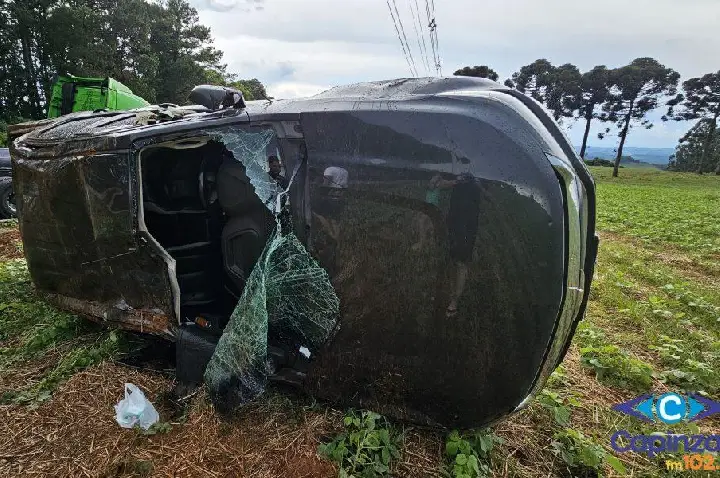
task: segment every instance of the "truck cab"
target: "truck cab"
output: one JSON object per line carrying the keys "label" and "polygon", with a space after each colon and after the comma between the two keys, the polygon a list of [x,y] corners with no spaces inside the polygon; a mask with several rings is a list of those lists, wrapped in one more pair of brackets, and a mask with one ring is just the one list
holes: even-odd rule
{"label": "truck cab", "polygon": [[135,94],[126,86],[113,78],[86,78],[68,75],[64,76],[58,76],[54,82],[51,99],[48,108],[48,118],[56,118],[70,113],[82,111],[111,110],[109,111],[126,110],[148,106],[148,102]]}

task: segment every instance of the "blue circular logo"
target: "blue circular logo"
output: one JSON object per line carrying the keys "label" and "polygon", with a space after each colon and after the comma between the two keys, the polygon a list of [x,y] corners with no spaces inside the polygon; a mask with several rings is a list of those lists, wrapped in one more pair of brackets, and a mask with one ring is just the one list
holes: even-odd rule
{"label": "blue circular logo", "polygon": [[656,415],[659,420],[667,424],[675,424],[680,422],[685,418],[687,411],[686,401],[683,396],[676,393],[667,393],[657,398],[655,405],[656,407]]}

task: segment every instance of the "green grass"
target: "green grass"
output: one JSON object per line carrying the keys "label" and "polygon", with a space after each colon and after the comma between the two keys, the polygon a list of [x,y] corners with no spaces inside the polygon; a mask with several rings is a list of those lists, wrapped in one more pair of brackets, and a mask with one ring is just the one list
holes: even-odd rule
{"label": "green grass", "polygon": [[119,357],[127,348],[128,336],[121,332],[108,330],[79,317],[58,310],[36,295],[33,289],[24,260],[16,259],[0,263],[0,373],[11,379],[15,373],[24,380],[7,380],[0,392],[0,403],[37,403],[49,399],[56,388],[75,373],[104,360]]}
{"label": "green grass", "polygon": [[[611,178],[608,168],[590,168],[597,179],[598,217],[601,243],[588,313],[573,341],[575,350],[579,351],[581,368],[618,394],[615,404],[648,389],[667,387],[673,390],[700,392],[717,399],[720,390],[720,246],[720,178],[640,169],[623,169],[619,178]],[[683,424],[663,428],[623,416],[609,409],[613,402],[598,406],[592,391],[586,392],[573,387],[572,382],[553,380],[550,386],[558,394],[580,393],[579,406],[572,408],[571,427],[588,437],[594,437],[610,454],[609,436],[621,427],[636,433],[651,433],[671,429],[676,432],[698,433],[697,425]],[[614,454],[624,462],[628,471],[638,476],[671,476],[661,467],[664,457],[653,460],[626,454]],[[717,421],[698,422],[701,432],[717,431]],[[578,377],[577,369],[562,374]]]}
{"label": "green grass", "polygon": [[677,388],[705,391],[713,395],[720,391],[720,297],[718,282],[720,235],[720,177],[689,174],[638,171],[613,179],[603,170],[598,178],[598,213],[600,230],[621,233],[623,237],[612,237],[602,242],[591,307],[588,322],[612,330],[613,343],[634,350],[653,362],[658,371],[657,378]]}
{"label": "green grass", "polygon": [[611,168],[591,168],[598,182],[598,229],[629,235],[642,240],[651,247],[668,246],[698,255],[718,258],[720,254],[720,179],[716,176],[701,176],[690,173],[668,173],[663,171],[647,169],[637,169],[622,171],[619,178],[611,178]]}

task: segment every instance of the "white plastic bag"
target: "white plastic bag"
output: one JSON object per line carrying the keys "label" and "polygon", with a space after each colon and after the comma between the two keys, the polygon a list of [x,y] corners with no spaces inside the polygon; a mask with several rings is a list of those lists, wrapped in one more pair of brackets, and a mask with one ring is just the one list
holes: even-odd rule
{"label": "white plastic bag", "polygon": [[138,424],[143,430],[147,430],[152,425],[159,421],[159,415],[150,401],[148,401],[141,390],[136,385],[129,383],[125,383],[125,398],[121,400],[115,405],[116,417],[118,424],[124,428],[133,428]]}

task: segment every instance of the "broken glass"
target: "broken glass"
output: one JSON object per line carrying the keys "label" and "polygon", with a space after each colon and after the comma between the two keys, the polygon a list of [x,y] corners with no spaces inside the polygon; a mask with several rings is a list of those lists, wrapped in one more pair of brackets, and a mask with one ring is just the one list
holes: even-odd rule
{"label": "broken glass", "polygon": [[[273,372],[268,356],[268,335],[272,334],[295,351],[302,349],[314,354],[328,341],[336,330],[339,314],[339,300],[330,281],[328,273],[315,261],[295,235],[278,226],[269,239],[262,254],[253,268],[227,326],[205,371],[205,380],[209,388],[211,398],[219,412],[230,412],[258,396],[264,391],[268,378]],[[216,133],[210,134],[221,141],[246,168],[246,173],[258,196],[275,215],[278,225],[282,214],[277,197],[280,192],[276,182],[268,175],[266,149],[274,137],[274,132],[270,129]]]}
{"label": "broken glass", "polygon": [[267,148],[275,138],[275,131],[270,128],[256,128],[254,129],[242,130],[238,129],[207,132],[213,138],[225,144],[226,148],[233,153],[235,159],[242,162],[246,169],[246,174],[255,189],[255,193],[270,210],[275,212],[275,199],[279,191],[277,183],[268,175]]}
{"label": "broken glass", "polygon": [[208,385],[213,402],[220,411],[230,411],[252,400],[263,392],[269,375],[274,371],[268,359],[268,334],[270,330],[298,348],[305,347],[313,355],[335,332],[339,311],[339,302],[326,271],[313,259],[299,240],[294,234],[283,235],[277,227],[275,232],[253,270],[237,305],[210,361],[205,373],[205,380]]}

